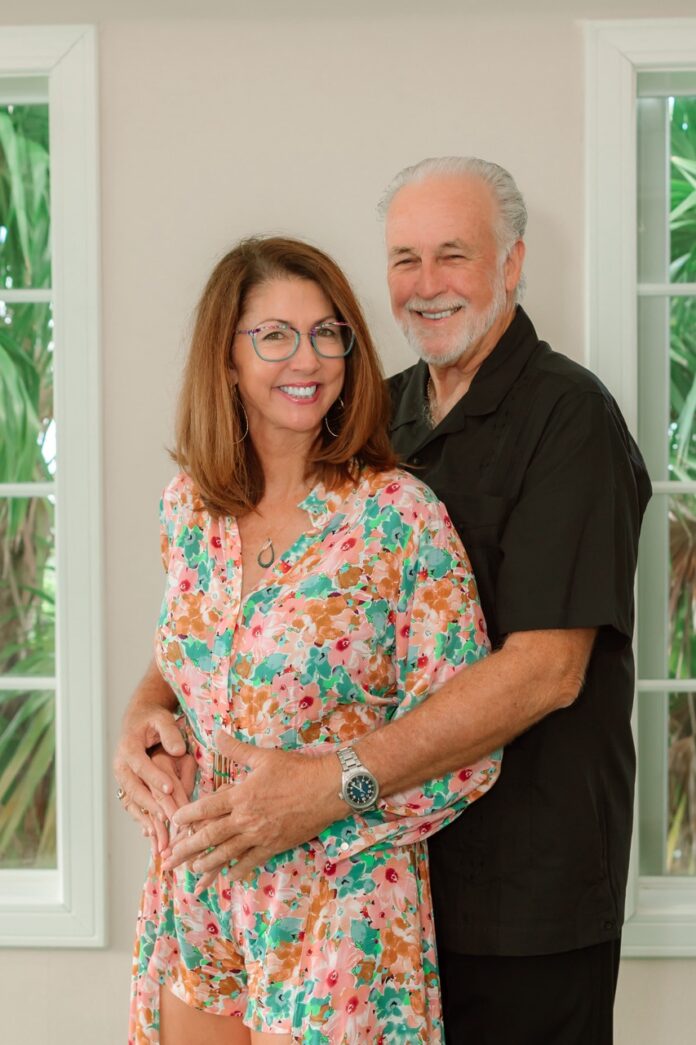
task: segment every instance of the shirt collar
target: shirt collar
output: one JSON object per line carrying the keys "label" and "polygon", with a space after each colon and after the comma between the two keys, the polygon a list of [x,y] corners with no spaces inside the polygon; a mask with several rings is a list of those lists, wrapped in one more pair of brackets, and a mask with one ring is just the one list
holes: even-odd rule
{"label": "shirt collar", "polygon": [[[481,416],[495,411],[519,375],[539,342],[533,324],[520,305],[512,321],[492,351],[486,358],[475,375],[468,392],[461,398],[438,426],[430,431],[439,434],[459,429],[467,416]],[[427,365],[421,361],[413,367],[404,387],[392,421],[392,430],[406,424],[421,422],[425,426],[425,404],[429,374]]]}

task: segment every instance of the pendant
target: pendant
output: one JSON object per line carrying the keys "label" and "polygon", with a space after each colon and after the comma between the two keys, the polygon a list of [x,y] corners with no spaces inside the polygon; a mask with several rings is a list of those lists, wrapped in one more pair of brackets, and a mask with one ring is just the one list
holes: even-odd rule
{"label": "pendant", "polygon": [[275,553],[272,541],[273,540],[269,537],[259,551],[256,557],[256,561],[261,568],[265,569],[271,566],[275,560]]}

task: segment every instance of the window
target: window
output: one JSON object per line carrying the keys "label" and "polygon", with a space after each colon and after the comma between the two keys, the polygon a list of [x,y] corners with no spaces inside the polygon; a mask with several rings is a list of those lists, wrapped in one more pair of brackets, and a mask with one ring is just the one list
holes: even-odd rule
{"label": "window", "polygon": [[640,746],[640,871],[649,875],[696,876],[696,645],[694,603],[696,595],[696,171],[696,69],[693,74],[638,74],[637,130],[638,160],[638,435],[653,479],[654,497],[646,517],[639,575],[638,667],[638,730]]}
{"label": "window", "polygon": [[100,519],[98,396],[96,90],[94,31],[88,27],[5,28],[0,38],[0,943],[8,945],[99,945],[103,940],[103,747],[101,734]]}
{"label": "window", "polygon": [[616,394],[646,457],[655,492],[644,522],[637,586],[637,694],[635,722],[639,766],[632,871],[623,951],[626,956],[696,956],[696,400],[696,21],[590,23],[587,28],[589,363]]}

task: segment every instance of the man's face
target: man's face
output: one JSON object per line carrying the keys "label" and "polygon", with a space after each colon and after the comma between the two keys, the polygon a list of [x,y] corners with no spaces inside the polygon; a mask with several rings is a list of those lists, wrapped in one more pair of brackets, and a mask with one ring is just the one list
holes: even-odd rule
{"label": "man's face", "polygon": [[388,257],[388,280],[393,314],[414,350],[430,365],[448,366],[458,361],[481,359],[494,347],[514,312],[514,291],[520,276],[523,250],[521,242],[502,258],[496,232],[498,207],[490,188],[479,178],[467,175],[434,177],[402,187],[392,201],[385,220]]}

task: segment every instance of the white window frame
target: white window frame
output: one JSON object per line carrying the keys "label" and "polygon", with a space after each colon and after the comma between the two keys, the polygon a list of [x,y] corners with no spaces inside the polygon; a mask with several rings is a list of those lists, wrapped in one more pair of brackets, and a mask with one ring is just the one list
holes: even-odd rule
{"label": "white window frame", "polygon": [[[586,66],[586,299],[587,363],[613,391],[634,434],[637,430],[638,398],[637,365],[637,227],[636,76],[641,71],[680,71],[696,69],[696,18],[607,22],[585,22]],[[638,816],[636,811],[622,950],[623,957],[696,957],[696,877],[640,876],[638,861]],[[657,680],[651,689],[668,692],[680,687],[673,681]],[[673,482],[669,490],[678,494],[680,484]]]}
{"label": "white window frame", "polygon": [[101,427],[100,422],[98,173],[96,34],[93,26],[77,26],[3,27],[0,37],[0,98],[3,83],[26,81],[29,93],[42,80],[48,84],[51,180],[52,260],[55,358],[54,373],[57,464],[56,483],[0,485],[0,495],[35,496],[48,492],[56,495],[56,561],[57,567],[56,680],[24,679],[22,688],[43,689],[45,680],[56,691],[56,762],[58,809],[57,870],[0,870],[0,946],[103,946],[105,941],[104,777],[102,619]]}

